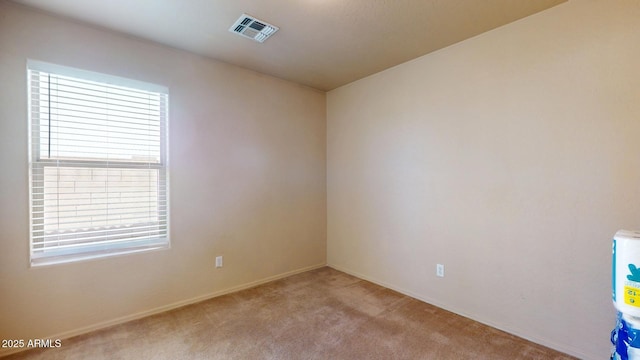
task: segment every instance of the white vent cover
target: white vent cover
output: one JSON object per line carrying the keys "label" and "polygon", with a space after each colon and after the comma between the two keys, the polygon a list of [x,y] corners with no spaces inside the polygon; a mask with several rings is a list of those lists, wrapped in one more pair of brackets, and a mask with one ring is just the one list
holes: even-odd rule
{"label": "white vent cover", "polygon": [[242,14],[238,20],[229,28],[229,31],[233,32],[256,41],[262,43],[280,28],[269,24],[263,21],[246,14]]}

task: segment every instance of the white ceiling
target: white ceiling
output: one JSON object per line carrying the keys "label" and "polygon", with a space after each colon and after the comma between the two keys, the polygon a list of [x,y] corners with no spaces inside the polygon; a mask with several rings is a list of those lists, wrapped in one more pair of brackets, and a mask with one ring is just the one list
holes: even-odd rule
{"label": "white ceiling", "polygon": [[[20,3],[84,22],[157,42],[322,90],[332,89],[551,7],[567,0],[226,0],[14,0]],[[279,31],[262,44],[229,32],[229,28],[243,12],[279,27]]]}

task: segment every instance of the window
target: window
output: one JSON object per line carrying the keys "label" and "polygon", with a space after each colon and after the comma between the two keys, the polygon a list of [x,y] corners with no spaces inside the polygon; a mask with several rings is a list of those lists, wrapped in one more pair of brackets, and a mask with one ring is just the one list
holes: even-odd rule
{"label": "window", "polygon": [[167,152],[168,92],[166,88],[156,85],[34,61],[28,61],[30,140],[30,249],[32,266],[66,262],[169,247]]}

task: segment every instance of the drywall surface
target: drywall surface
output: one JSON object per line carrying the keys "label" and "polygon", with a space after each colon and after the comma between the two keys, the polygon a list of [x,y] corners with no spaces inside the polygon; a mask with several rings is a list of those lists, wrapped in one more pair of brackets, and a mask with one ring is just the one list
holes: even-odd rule
{"label": "drywall surface", "polygon": [[[144,313],[315,266],[326,263],[326,102],[324,93],[291,83],[147,42],[60,19],[0,0],[0,339],[28,339],[70,334]],[[29,268],[28,146],[26,65],[28,58],[169,86],[170,95],[169,166],[170,177],[171,249],[167,250],[77,263],[36,268]],[[214,260],[217,255],[224,255],[224,268],[215,269]]]}
{"label": "drywall surface", "polygon": [[[575,0],[329,92],[327,98],[328,265],[382,284],[491,325],[585,359],[609,358],[609,335],[616,319],[611,300],[611,237],[620,228],[640,229],[640,72],[637,67],[640,53],[639,1],[606,1]],[[445,278],[436,278],[436,263],[445,264]]]}

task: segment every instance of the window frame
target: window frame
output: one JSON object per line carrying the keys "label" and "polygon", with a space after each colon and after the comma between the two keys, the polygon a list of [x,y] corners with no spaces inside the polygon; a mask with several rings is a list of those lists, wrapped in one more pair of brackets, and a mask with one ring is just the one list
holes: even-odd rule
{"label": "window frame", "polygon": [[[27,64],[28,121],[29,193],[29,247],[30,267],[74,262],[120,255],[167,249],[171,248],[170,233],[170,209],[168,152],[169,138],[168,134],[169,124],[169,89],[164,86],[131,79],[28,59]],[[31,74],[33,70],[107,85],[112,85],[156,93],[162,97],[159,125],[159,162],[143,161],[128,161],[88,159],[41,158],[41,137],[40,116],[34,116],[32,97],[34,87]],[[37,234],[42,237],[41,246],[46,246],[44,216],[40,219],[34,219],[37,207],[45,214],[44,206],[44,187],[40,194],[34,194],[34,170],[43,176],[47,167],[97,169],[157,169],[157,208],[165,208],[158,215],[157,226],[165,228],[165,236],[158,236],[145,239],[134,239],[130,230],[128,240],[118,239],[113,243],[82,246],[80,250],[72,247],[68,249],[55,247],[50,249],[36,250],[34,239]],[[41,205],[36,206],[34,201],[41,201]],[[33,197],[43,196],[39,199]],[[160,220],[164,216],[164,221]]]}

